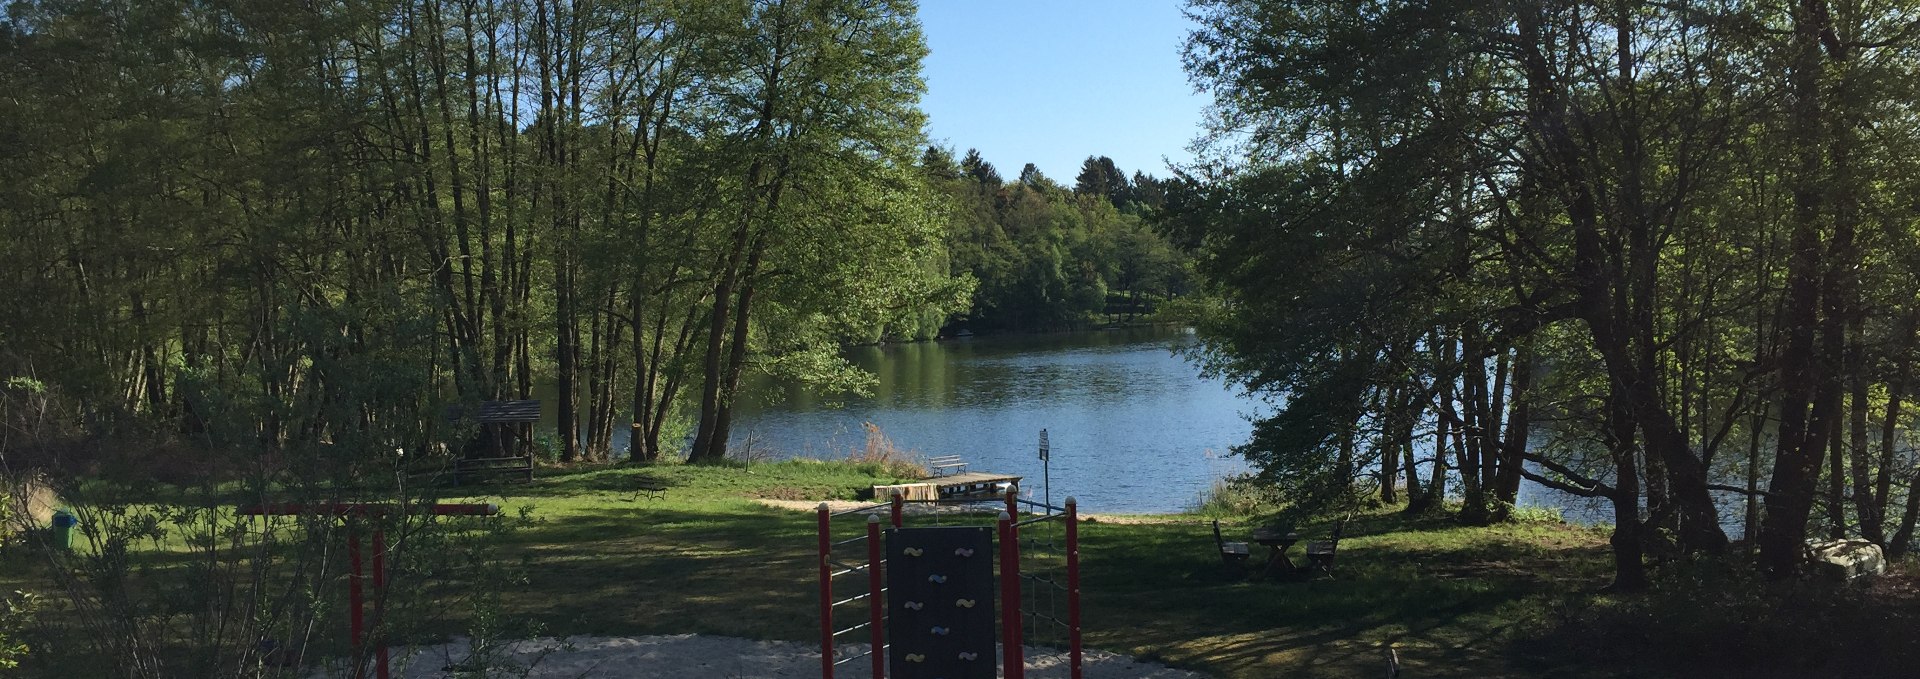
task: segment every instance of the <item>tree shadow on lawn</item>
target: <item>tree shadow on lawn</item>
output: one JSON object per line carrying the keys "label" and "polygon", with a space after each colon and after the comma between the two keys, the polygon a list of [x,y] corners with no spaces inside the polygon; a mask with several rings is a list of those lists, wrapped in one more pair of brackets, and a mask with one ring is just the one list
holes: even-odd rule
{"label": "tree shadow on lawn", "polygon": [[[1099,645],[1130,650],[1142,656],[1234,676],[1368,676],[1383,672],[1388,644],[1397,645],[1401,659],[1415,676],[1527,676],[1513,669],[1503,637],[1526,618],[1539,596],[1564,589],[1568,580],[1583,580],[1595,547],[1576,540],[1561,548],[1544,548],[1495,533],[1463,533],[1444,539],[1401,531],[1343,539],[1333,580],[1241,579],[1225,574],[1210,533],[1190,526],[1140,526],[1121,534],[1102,526],[1085,531],[1088,637]],[[1548,565],[1542,575],[1511,564]],[[1102,568],[1105,563],[1125,564],[1124,568]]]}
{"label": "tree shadow on lawn", "polygon": [[477,496],[496,496],[513,502],[595,495],[617,498],[622,494],[631,494],[643,483],[673,488],[685,485],[683,481],[668,473],[658,472],[655,468],[626,466],[601,469],[537,469],[534,480],[529,482],[497,477],[459,486],[447,484],[436,489],[442,495],[473,494]]}
{"label": "tree shadow on lawn", "polygon": [[[1601,555],[1594,545],[1575,540],[1559,546],[1483,529],[1439,536],[1389,532],[1343,540],[1335,580],[1247,579],[1225,575],[1209,530],[1186,524],[1088,524],[1082,528],[1084,615],[1088,645],[1229,676],[1366,676],[1382,671],[1387,645],[1394,644],[1416,677],[1519,676],[1503,638],[1537,612],[1541,598],[1595,584],[1588,575]],[[709,508],[621,503],[568,508],[513,536],[499,550],[501,558],[526,558],[530,577],[525,585],[503,595],[506,614],[542,622],[548,634],[631,635],[697,633],[772,639],[809,640],[818,638],[815,522],[811,514],[741,504]],[[865,515],[836,517],[835,540],[863,533]],[[856,576],[836,581],[846,595],[865,590]],[[847,560],[862,561],[864,547],[854,543]]]}
{"label": "tree shadow on lawn", "polygon": [[441,494],[457,494],[469,489],[476,495],[492,495],[510,501],[599,498],[607,500],[628,500],[640,485],[652,485],[666,488],[665,500],[682,503],[686,500],[710,500],[764,497],[783,499],[820,498],[851,499],[873,485],[893,482],[892,477],[878,476],[859,466],[779,462],[745,467],[668,463],[645,465],[623,464],[537,470],[533,483],[496,479],[479,486],[440,488]]}
{"label": "tree shadow on lawn", "polygon": [[[526,557],[529,577],[524,589],[504,594],[506,613],[535,618],[552,634],[635,635],[681,633],[706,633],[745,637],[800,640],[817,638],[816,613],[815,527],[812,516],[779,510],[711,511],[628,505],[576,510],[519,533],[501,547],[502,558]],[[855,535],[851,528],[841,528],[841,536]]]}

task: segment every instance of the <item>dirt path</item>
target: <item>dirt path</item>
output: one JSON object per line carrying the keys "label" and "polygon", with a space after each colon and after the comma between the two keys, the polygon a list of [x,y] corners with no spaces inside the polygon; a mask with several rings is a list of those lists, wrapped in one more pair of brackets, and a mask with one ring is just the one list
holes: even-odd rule
{"label": "dirt path", "polygon": [[[818,646],[793,642],[765,641],[692,634],[638,637],[573,637],[565,639],[537,639],[510,644],[493,655],[489,676],[523,676],[529,679],[591,678],[608,679],[649,679],[659,677],[792,678],[821,676]],[[464,639],[441,645],[395,650],[395,676],[411,679],[435,679],[456,676],[449,668],[473,665],[472,648]],[[1083,662],[1084,676],[1090,679],[1205,679],[1205,675],[1141,662],[1106,652],[1088,651]],[[1026,648],[1027,676],[1036,679],[1061,679],[1068,676],[1067,657],[1054,649]],[[865,658],[838,666],[836,678],[865,679],[870,676]],[[866,645],[842,646],[841,653],[851,655],[865,652]],[[338,676],[337,672],[318,676]]]}

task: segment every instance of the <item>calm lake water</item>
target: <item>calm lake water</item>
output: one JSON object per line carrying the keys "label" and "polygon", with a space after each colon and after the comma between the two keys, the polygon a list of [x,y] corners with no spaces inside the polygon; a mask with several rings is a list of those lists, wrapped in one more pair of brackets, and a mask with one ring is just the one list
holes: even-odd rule
{"label": "calm lake water", "polygon": [[[1039,430],[1049,430],[1053,501],[1076,495],[1087,512],[1162,513],[1191,509],[1216,479],[1248,470],[1244,460],[1227,454],[1231,447],[1245,442],[1251,430],[1248,416],[1269,411],[1221,381],[1202,377],[1197,367],[1174,352],[1198,341],[1191,330],[1174,327],[1144,327],[1090,332],[998,336],[848,349],[847,358],[879,379],[870,397],[827,394],[766,379],[749,380],[730,443],[730,455],[751,459],[841,458],[865,445],[864,423],[873,422],[899,447],[927,456],[960,455],[972,469],[1026,476],[1022,487],[1038,500],[1043,494],[1042,466],[1036,451]],[[1568,520],[1601,525],[1612,521],[1606,501],[1579,497],[1523,482],[1518,504],[1559,509]],[[1738,497],[1719,493],[1724,528],[1737,535],[1742,516]],[[1430,437],[1415,441],[1421,457],[1432,454]],[[616,427],[614,448],[624,451],[626,430]],[[551,432],[553,413],[548,411],[544,427]]]}
{"label": "calm lake water", "polygon": [[730,446],[736,456],[839,458],[864,444],[863,422],[875,423],[898,447],[928,455],[961,455],[973,469],[1027,476],[1023,486],[1038,500],[1042,494],[1042,464],[1035,449],[1041,428],[1050,432],[1052,500],[1057,504],[1074,494],[1085,511],[1129,513],[1174,512],[1192,507],[1214,479],[1246,470],[1244,460],[1226,455],[1229,448],[1246,440],[1257,404],[1217,380],[1202,378],[1197,367],[1172,352],[1195,341],[1189,329],[1159,327],[1058,334],[1002,336],[855,348],[846,356],[879,378],[871,396],[837,398],[765,380],[750,385],[750,401],[742,406]]}

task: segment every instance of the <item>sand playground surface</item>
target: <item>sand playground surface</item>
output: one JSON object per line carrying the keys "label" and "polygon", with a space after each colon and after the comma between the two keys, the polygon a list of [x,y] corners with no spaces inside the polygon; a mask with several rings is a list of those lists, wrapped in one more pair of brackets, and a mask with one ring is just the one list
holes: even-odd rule
{"label": "sand playground surface", "polygon": [[[649,679],[659,677],[686,677],[724,679],[820,677],[821,672],[819,646],[801,643],[686,634],[638,637],[571,637],[563,639],[536,639],[512,643],[495,651],[485,676],[537,679]],[[446,644],[393,650],[394,676],[415,679],[448,679],[481,675],[463,669],[477,667],[470,643],[463,638]],[[1090,650],[1085,653],[1083,665],[1085,679],[1204,679],[1205,675],[1141,662],[1115,654]],[[1036,679],[1064,679],[1069,676],[1064,650],[1026,648],[1027,676]],[[837,666],[835,679],[869,679],[870,660],[863,658]],[[866,645],[846,645],[839,652],[848,656],[866,652]]]}

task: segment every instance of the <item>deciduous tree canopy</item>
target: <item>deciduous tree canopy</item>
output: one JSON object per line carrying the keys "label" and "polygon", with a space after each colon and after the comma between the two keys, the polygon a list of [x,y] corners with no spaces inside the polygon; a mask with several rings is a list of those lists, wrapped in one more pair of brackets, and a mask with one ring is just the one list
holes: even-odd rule
{"label": "deciduous tree canopy", "polygon": [[1201,272],[1216,284],[1218,302],[1205,325],[1210,366],[1286,403],[1242,451],[1274,482],[1329,503],[1369,478],[1389,500],[1402,488],[1422,507],[1459,482],[1463,520],[1496,520],[1514,503],[1520,479],[1613,502],[1619,586],[1639,587],[1646,555],[1724,549],[1730,524],[1758,545],[1760,560],[1776,575],[1792,572],[1809,532],[1864,536],[1898,552],[1910,547],[1914,520],[1912,416],[1917,234],[1912,161],[1920,140],[1913,103],[1920,37],[1907,4],[1838,2],[1262,3],[1195,0],[1189,11],[1202,25],[1186,45],[1188,71],[1217,101],[1207,156],[1169,198],[1168,231],[1199,247]]}

